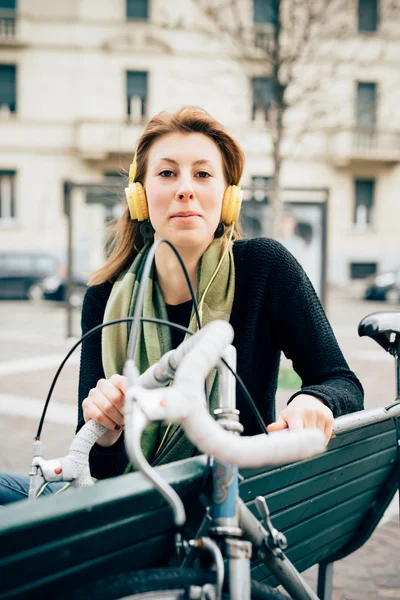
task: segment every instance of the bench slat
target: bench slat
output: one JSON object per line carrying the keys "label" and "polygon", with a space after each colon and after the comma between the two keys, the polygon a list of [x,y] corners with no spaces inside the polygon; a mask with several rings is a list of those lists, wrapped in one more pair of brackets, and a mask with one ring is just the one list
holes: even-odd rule
{"label": "bench slat", "polygon": [[273,521],[277,529],[284,529],[290,524],[294,525],[304,521],[318,514],[323,514],[324,511],[338,504],[338,495],[339,490],[341,503],[345,502],[358,495],[369,491],[376,496],[381,482],[385,480],[389,472],[390,468],[386,466],[380,470],[380,478],[377,480],[377,472],[369,473],[357,479],[357,486],[351,481],[341,486],[340,489],[334,488],[326,492],[321,493],[313,499],[307,499],[302,502],[274,514]]}
{"label": "bench slat", "polygon": [[[353,463],[326,473],[321,474],[291,485],[271,493],[264,494],[267,500],[272,516],[283,507],[289,507],[307,499],[312,499],[329,490],[337,489],[339,498],[339,488],[348,482],[353,482],[356,487],[359,476],[370,473],[375,473],[379,482],[382,481],[380,470],[386,466],[390,467],[394,462],[391,449],[387,449],[372,455],[358,460]],[[253,501],[247,504],[254,514],[257,514]]]}
{"label": "bench slat", "polygon": [[286,488],[296,482],[307,481],[315,475],[323,476],[333,470],[339,470],[349,465],[354,461],[362,457],[372,456],[377,452],[386,449],[390,451],[393,460],[396,460],[396,438],[393,426],[390,430],[373,437],[357,441],[353,445],[332,450],[321,456],[298,463],[287,465],[273,471],[268,470],[264,473],[253,475],[252,471],[247,471],[245,480],[240,484],[240,495],[246,503],[255,498],[263,490],[268,489],[270,495],[275,491],[280,492],[282,488]]}

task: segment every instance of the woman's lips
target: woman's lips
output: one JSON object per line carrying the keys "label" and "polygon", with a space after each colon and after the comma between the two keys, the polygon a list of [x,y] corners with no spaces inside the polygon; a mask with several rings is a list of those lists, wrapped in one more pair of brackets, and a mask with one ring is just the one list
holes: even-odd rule
{"label": "woman's lips", "polygon": [[191,211],[180,211],[182,212],[178,212],[172,215],[172,217],[187,217],[196,216],[200,216],[199,213],[198,213]]}
{"label": "woman's lips", "polygon": [[197,213],[193,212],[180,212],[175,214],[171,216],[171,218],[182,221],[188,221],[201,216]]}

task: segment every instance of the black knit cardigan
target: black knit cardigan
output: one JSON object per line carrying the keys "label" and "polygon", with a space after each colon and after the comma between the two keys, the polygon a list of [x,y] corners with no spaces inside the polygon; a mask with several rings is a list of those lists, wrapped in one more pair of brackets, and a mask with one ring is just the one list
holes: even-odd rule
{"label": "black knit cardigan", "polygon": [[[288,399],[289,401],[302,392],[319,398],[331,409],[335,417],[347,413],[363,409],[363,390],[360,383],[345,361],[313,286],[297,261],[280,243],[266,238],[235,241],[233,248],[235,268],[235,293],[230,322],[235,332],[234,344],[237,350],[238,371],[254,400],[264,420],[268,424],[275,420],[275,398],[281,350],[293,363],[293,367],[302,380],[302,388]],[[104,378],[101,354],[101,334],[96,334],[83,344],[80,368],[78,430],[83,425],[82,402],[100,378]],[[128,462],[124,447],[123,434],[114,446],[106,448],[95,445],[91,452],[90,461],[92,476],[101,479],[122,474]],[[88,288],[84,301],[82,313],[82,333],[103,322],[105,307],[113,284],[106,283]],[[260,428],[244,398],[238,389],[237,403],[245,435],[260,433]],[[182,458],[179,444],[175,444],[175,452],[163,454],[157,464]]]}

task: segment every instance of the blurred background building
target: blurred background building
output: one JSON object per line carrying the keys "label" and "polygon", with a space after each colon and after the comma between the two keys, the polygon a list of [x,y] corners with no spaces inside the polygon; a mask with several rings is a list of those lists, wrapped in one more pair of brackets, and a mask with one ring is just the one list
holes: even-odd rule
{"label": "blurred background building", "polygon": [[[232,45],[228,29],[215,18],[218,1],[175,0],[0,0],[0,251],[32,250],[50,252],[66,261],[67,231],[64,201],[65,182],[101,184],[103,191],[78,190],[75,194],[74,247],[80,270],[90,271],[103,261],[104,224],[120,211],[112,183],[125,176],[135,148],[136,141],[148,119],[162,109],[172,110],[184,104],[198,104],[224,123],[241,144],[246,154],[246,167],[242,183],[246,190],[243,212],[244,225],[248,235],[268,235],[269,192],[274,175],[271,123],[275,94],[271,69],[262,50],[273,40],[276,23],[273,8],[278,0],[247,0],[237,3],[251,54]],[[298,100],[287,115],[280,182],[283,192],[282,241],[304,261],[307,250],[316,239],[309,270],[321,271],[322,249],[326,249],[328,282],[340,284],[400,266],[400,37],[399,0],[349,0],[341,6],[339,0],[329,15],[330,25],[335,18],[338,26],[332,35],[319,34],[313,53],[298,65],[293,54],[292,84],[309,95],[306,104]],[[304,32],[312,31],[313,22],[305,23]],[[312,206],[323,207],[324,211],[313,213]]]}

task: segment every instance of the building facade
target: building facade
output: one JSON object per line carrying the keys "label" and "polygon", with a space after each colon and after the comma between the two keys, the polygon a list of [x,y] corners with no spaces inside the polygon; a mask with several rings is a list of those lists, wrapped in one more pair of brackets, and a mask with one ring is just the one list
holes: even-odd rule
{"label": "building facade", "polygon": [[[268,182],[272,175],[271,138],[265,123],[256,107],[259,94],[268,94],[268,72],[248,72],[220,36],[210,34],[195,1],[131,0],[0,0],[0,250],[36,249],[66,255],[67,235],[64,194],[64,182],[95,183],[107,177],[126,173],[144,123],[161,109],[172,110],[184,104],[200,105],[224,123],[241,144],[246,154],[246,166],[242,185],[249,188],[243,213],[250,233],[264,235]],[[340,65],[327,81],[325,93],[338,120],[315,132],[307,133],[296,150],[285,157],[282,174],[285,201],[311,203],[326,198],[327,252],[327,274],[329,282],[345,285],[353,279],[400,265],[400,48],[393,23],[384,23],[382,3],[394,0],[358,0],[349,11],[353,33],[337,45],[332,60],[341,52]],[[105,223],[119,208],[90,202],[83,192],[76,192],[74,243],[82,269],[93,269],[101,263]],[[258,36],[270,24],[267,0],[243,0],[250,25],[256,23]]]}

